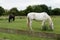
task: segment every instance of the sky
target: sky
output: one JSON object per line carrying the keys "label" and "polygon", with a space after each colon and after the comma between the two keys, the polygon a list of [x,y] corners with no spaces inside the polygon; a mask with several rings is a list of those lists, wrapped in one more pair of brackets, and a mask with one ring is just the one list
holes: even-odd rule
{"label": "sky", "polygon": [[48,7],[52,7],[52,9],[56,8],[60,8],[60,0],[0,0],[0,6],[1,6],[5,9],[10,9],[14,7],[15,7],[19,10],[23,10],[27,8],[27,6],[32,5],[39,5],[44,4],[48,6]]}

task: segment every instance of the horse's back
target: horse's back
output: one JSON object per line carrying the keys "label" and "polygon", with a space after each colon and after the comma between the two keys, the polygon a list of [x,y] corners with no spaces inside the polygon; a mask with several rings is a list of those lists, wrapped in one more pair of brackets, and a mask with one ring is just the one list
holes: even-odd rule
{"label": "horse's back", "polygon": [[27,17],[32,18],[30,19],[34,19],[41,20],[46,19],[50,16],[45,12],[40,13],[32,12],[30,13],[28,13]]}
{"label": "horse's back", "polygon": [[29,12],[27,16],[30,15],[49,15],[45,12],[40,13],[32,12],[30,14]]}

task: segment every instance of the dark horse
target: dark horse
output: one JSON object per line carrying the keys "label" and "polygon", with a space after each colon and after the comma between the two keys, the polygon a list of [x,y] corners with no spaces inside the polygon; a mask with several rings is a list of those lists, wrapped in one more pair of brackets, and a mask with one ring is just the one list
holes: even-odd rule
{"label": "dark horse", "polygon": [[8,21],[10,22],[12,19],[14,22],[15,18],[15,15],[14,14],[10,14],[9,17]]}

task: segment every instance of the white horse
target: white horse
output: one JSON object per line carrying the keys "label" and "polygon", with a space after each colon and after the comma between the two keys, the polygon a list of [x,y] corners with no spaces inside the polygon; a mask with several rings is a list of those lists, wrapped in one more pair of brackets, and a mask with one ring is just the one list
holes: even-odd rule
{"label": "white horse", "polygon": [[30,12],[32,13],[28,13],[27,17],[27,21],[29,29],[32,31],[32,26],[31,28],[32,20],[41,20],[42,22],[42,26],[46,25],[45,24],[45,21],[48,20],[49,22],[49,26],[52,31],[54,29],[52,20],[50,16],[45,12],[40,13]]}

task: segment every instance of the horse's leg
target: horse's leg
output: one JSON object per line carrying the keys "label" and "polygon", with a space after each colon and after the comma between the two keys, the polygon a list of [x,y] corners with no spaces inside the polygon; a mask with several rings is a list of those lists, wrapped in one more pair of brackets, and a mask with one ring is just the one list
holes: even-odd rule
{"label": "horse's leg", "polygon": [[15,17],[13,17],[13,22],[15,19]]}
{"label": "horse's leg", "polygon": [[50,21],[49,24],[50,29],[53,30],[54,30],[53,24],[54,23]]}
{"label": "horse's leg", "polygon": [[31,21],[28,17],[28,26],[29,30],[33,31],[32,30],[32,26],[31,28],[32,19]]}
{"label": "horse's leg", "polygon": [[11,17],[10,19],[9,17],[8,21],[10,22]]}
{"label": "horse's leg", "polygon": [[42,21],[42,26],[41,28],[42,30],[45,24],[45,20]]}

